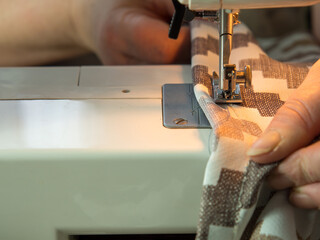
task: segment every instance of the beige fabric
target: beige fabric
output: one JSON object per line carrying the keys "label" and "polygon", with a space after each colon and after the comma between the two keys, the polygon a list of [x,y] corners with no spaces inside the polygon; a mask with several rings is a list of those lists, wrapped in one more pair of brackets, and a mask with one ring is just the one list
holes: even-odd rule
{"label": "beige fabric", "polygon": [[213,71],[218,71],[218,32],[217,27],[214,23],[197,20],[192,23],[192,68],[194,80],[194,88],[197,99],[205,113],[213,129],[212,148],[212,153],[207,165],[203,186],[203,191],[197,240],[215,239],[278,239],[282,240],[309,239],[320,239],[319,222],[319,211],[307,211],[298,209],[288,204],[286,191],[274,193],[264,184],[265,177],[276,165],[260,165],[253,162],[246,156],[247,149],[261,134],[268,125],[278,109],[282,106],[290,94],[292,94],[305,78],[309,70],[308,64],[292,65],[278,62],[268,57],[260,48],[250,32],[244,25],[239,25],[235,28],[234,47],[231,56],[231,62],[236,64],[239,69],[250,63],[253,69],[253,89],[241,89],[244,100],[243,105],[216,105],[211,98],[212,91],[211,82]]}
{"label": "beige fabric", "polygon": [[306,63],[315,62],[319,58],[320,52],[320,47],[315,38],[312,34],[306,31],[297,31],[292,33],[281,36],[282,37],[262,38],[258,39],[259,45],[267,52],[268,56],[279,61],[286,62],[296,63],[300,63],[304,62]]}

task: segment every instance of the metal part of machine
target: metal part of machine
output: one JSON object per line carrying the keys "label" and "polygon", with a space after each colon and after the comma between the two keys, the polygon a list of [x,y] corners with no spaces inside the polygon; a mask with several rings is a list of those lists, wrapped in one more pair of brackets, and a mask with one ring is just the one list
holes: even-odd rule
{"label": "metal part of machine", "polygon": [[183,21],[190,21],[197,17],[208,18],[212,21],[217,22],[219,25],[220,38],[219,45],[219,75],[213,72],[213,76],[218,76],[218,78],[213,78],[212,85],[214,90],[213,97],[217,103],[241,103],[242,101],[240,89],[240,84],[250,88],[252,79],[251,69],[248,65],[243,71],[237,71],[236,66],[230,63],[229,61],[232,48],[233,26],[239,23],[238,18],[238,11],[223,9],[218,10],[220,11],[192,11],[186,6],[182,4],[177,0],[173,0],[174,5],[176,10],[171,23],[169,33],[169,38],[177,38]]}
{"label": "metal part of machine", "polygon": [[199,105],[195,96],[193,88],[193,84],[189,83],[190,84],[167,84],[163,85],[162,90],[162,105],[163,125],[167,128],[181,129],[184,128],[190,129],[195,128],[211,128],[210,124],[207,119],[204,113]]}
{"label": "metal part of machine", "polygon": [[242,103],[240,88],[241,84],[246,88],[251,87],[252,75],[250,66],[246,66],[244,70],[238,71],[235,65],[229,62],[232,46],[233,26],[239,23],[238,18],[239,11],[234,9],[265,8],[278,7],[286,7],[305,6],[315,4],[320,2],[319,0],[264,0],[260,1],[254,0],[172,0],[176,10],[171,23],[168,37],[176,39],[178,37],[181,26],[184,21],[187,22],[191,21],[196,17],[208,18],[212,21],[217,22],[219,25],[220,38],[219,45],[219,74],[213,73],[212,85],[214,90],[213,93],[213,97],[216,103]]}
{"label": "metal part of machine", "polygon": [[[238,18],[238,13],[231,10],[220,9],[218,13],[218,19],[220,36],[219,47],[219,79],[213,79],[213,86],[214,92],[213,96],[216,103],[241,103],[242,101],[240,89],[241,84],[247,87],[251,87],[252,75],[250,66],[246,66],[245,70],[241,71],[237,71],[236,66],[229,63],[232,48],[233,26],[239,23]],[[214,73],[213,76],[217,76]]]}
{"label": "metal part of machine", "polygon": [[180,3],[187,6],[192,10],[217,10],[222,8],[225,9],[249,9],[268,8],[291,7],[305,6],[312,5],[319,3],[319,0],[179,0]]}

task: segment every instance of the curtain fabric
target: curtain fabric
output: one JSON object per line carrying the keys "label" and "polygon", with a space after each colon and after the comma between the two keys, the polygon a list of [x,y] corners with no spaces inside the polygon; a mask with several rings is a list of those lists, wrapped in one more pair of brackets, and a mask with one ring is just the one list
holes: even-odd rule
{"label": "curtain fabric", "polygon": [[211,82],[214,71],[218,71],[219,49],[219,35],[217,25],[211,22],[197,19],[191,23],[192,45],[192,71],[194,83],[194,92],[199,103],[206,115],[212,127],[211,146],[211,155],[206,168],[204,179],[199,222],[197,236],[197,240],[244,240],[248,239],[301,240],[320,240],[320,215],[318,210],[304,210],[296,208],[288,203],[288,191],[273,192],[264,181],[266,176],[276,165],[260,165],[252,161],[246,156],[246,152],[250,146],[264,131],[277,111],[301,83],[305,79],[312,64],[303,63],[295,64],[282,63],[272,59],[263,52],[249,30],[245,25],[238,25],[234,27],[233,48],[229,62],[236,64],[237,69],[243,69],[247,65],[251,65],[253,72],[252,89],[241,89],[243,100],[241,105],[231,104],[217,105],[213,102]]}

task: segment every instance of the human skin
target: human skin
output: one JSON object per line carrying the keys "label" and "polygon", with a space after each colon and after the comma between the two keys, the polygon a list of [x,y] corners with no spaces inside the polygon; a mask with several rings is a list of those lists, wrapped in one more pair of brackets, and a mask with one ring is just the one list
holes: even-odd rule
{"label": "human skin", "polygon": [[0,52],[0,65],[5,66],[39,65],[74,57],[91,52],[95,53],[101,60],[105,64],[161,64],[184,63],[190,61],[190,32],[187,26],[183,27],[179,39],[175,41],[168,39],[168,31],[170,18],[174,12],[171,0],[53,0],[29,0],[22,3],[18,0],[5,0],[0,2],[0,8],[5,10],[0,16]]}
{"label": "human skin", "polygon": [[320,142],[311,142],[320,135],[320,100],[319,96],[320,90],[320,60],[314,64],[304,82],[279,110],[261,138],[256,141],[247,153],[254,161],[264,164],[275,162],[282,160],[277,168],[271,174],[268,179],[271,186],[278,190],[290,188],[291,192],[289,199],[295,205],[302,208],[320,208]]}
{"label": "human skin", "polygon": [[[37,65],[44,64],[93,52],[97,54],[104,64],[166,64],[187,62],[190,58],[190,39],[188,26],[183,27],[178,40],[171,40],[167,38],[169,20],[173,13],[173,8],[170,0],[45,0],[30,0],[26,1],[12,0],[4,0],[0,2],[0,8],[4,10],[0,16],[0,65],[5,66]],[[320,208],[320,142],[309,145],[314,138],[320,134],[320,62],[316,62],[307,78],[297,91],[278,112],[274,119],[262,137],[253,145],[248,154],[253,160],[262,163],[269,163],[283,160],[269,178],[270,184],[277,189],[293,188],[290,198],[293,203],[301,207],[310,208]]]}

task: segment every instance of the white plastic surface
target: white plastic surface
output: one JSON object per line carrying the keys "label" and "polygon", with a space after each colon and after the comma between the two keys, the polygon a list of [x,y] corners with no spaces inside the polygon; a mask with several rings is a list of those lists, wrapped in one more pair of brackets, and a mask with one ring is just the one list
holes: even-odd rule
{"label": "white plastic surface", "polygon": [[[167,129],[162,126],[161,98],[161,85],[169,82],[182,83],[191,81],[190,66],[155,66],[151,67],[114,67],[49,69],[45,68],[19,69],[0,69],[0,84],[1,98],[14,100],[0,100],[0,219],[0,240],[67,240],[69,235],[90,234],[180,233],[195,232],[198,217],[203,173],[208,156],[209,130],[175,130]],[[15,94],[9,93],[10,87]],[[124,89],[131,92],[123,93]]]}
{"label": "white plastic surface", "polygon": [[225,9],[244,9],[265,8],[270,8],[289,7],[306,6],[315,4],[320,2],[319,0],[178,0],[182,3],[188,5],[190,9],[195,10],[216,10],[221,7]]}

